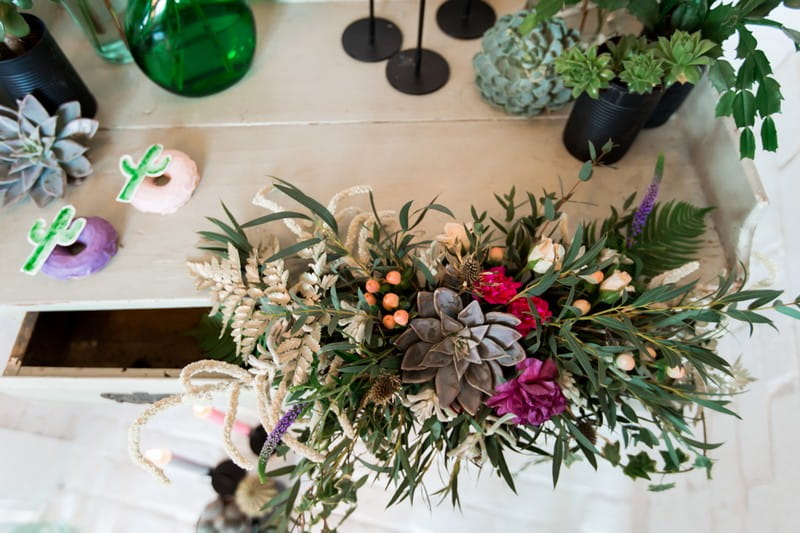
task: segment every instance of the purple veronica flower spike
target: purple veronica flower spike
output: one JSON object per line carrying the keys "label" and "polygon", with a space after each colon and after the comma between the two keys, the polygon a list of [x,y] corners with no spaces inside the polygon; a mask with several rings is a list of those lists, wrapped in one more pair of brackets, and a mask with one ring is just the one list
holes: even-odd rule
{"label": "purple veronica flower spike", "polygon": [[283,437],[297,418],[304,406],[303,404],[297,404],[290,408],[281,418],[271,433],[267,437],[260,452],[258,470],[262,483],[266,481],[265,469],[267,461],[274,452]]}
{"label": "purple veronica flower spike", "polygon": [[660,154],[657,161],[654,177],[640,205],[634,214],[629,235],[628,234],[627,244],[629,248],[635,243],[635,238],[642,233],[648,218],[654,207],[658,194],[661,179],[663,175],[664,165],[664,155]]}

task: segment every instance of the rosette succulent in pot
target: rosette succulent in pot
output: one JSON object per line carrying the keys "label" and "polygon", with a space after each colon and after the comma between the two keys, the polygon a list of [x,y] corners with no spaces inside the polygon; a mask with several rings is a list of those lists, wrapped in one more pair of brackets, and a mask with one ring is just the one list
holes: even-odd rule
{"label": "rosette succulent in pot", "polygon": [[3,206],[11,205],[30,195],[39,207],[44,207],[54,199],[63,197],[67,183],[80,181],[94,171],[91,164],[84,154],[87,150],[86,142],[95,135],[99,123],[95,120],[81,117],[81,108],[79,102],[69,102],[61,105],[52,117],[33,95],[29,95],[18,102],[19,109],[15,110],[0,106],[0,191]]}
{"label": "rosette succulent in pot", "polygon": [[510,313],[496,312],[484,313],[476,299],[464,307],[459,293],[447,288],[439,288],[432,292],[419,292],[417,296],[417,307],[418,317],[410,321],[408,330],[396,339],[395,345],[405,352],[401,365],[403,383],[434,383],[440,407],[447,407],[457,401],[464,410],[474,415],[483,403],[486,396],[493,395],[496,385],[502,377],[502,366],[511,367],[525,359],[525,350],[517,341],[523,336],[514,329],[521,321]]}
{"label": "rosette succulent in pot", "polygon": [[482,40],[482,50],[472,59],[476,75],[476,82],[483,98],[493,105],[512,115],[534,116],[546,109],[557,109],[570,101],[570,92],[554,69],[553,61],[565,50],[577,44],[579,40],[578,32],[567,27],[563,19],[555,18],[538,23],[531,31],[524,33],[518,28],[531,11],[523,10],[516,13],[502,16],[493,27],[486,32]]}

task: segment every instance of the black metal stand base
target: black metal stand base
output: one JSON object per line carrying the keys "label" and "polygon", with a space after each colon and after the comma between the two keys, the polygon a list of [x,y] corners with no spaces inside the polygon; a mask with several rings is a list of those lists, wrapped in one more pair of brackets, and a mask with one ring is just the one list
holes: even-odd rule
{"label": "black metal stand base", "polygon": [[399,28],[389,20],[381,18],[374,18],[374,39],[370,38],[371,18],[364,18],[351,23],[342,34],[342,44],[346,52],[356,60],[367,62],[377,62],[386,59],[399,51],[402,43],[402,34]]}
{"label": "black metal stand base", "polygon": [[418,95],[427,94],[435,91],[445,85],[449,78],[449,66],[447,62],[439,53],[426,49],[421,49],[419,69],[417,63],[418,48],[401,51],[393,56],[387,64],[386,72],[388,80],[393,87],[399,91],[407,94]]}
{"label": "black metal stand base", "polygon": [[448,0],[440,6],[437,12],[437,23],[441,30],[449,36],[460,39],[472,39],[479,38],[496,22],[496,14],[491,6],[482,0]]}

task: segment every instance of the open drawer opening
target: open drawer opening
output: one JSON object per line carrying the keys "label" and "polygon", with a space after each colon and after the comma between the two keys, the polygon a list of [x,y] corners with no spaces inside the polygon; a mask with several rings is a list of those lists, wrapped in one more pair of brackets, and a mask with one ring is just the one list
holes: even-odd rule
{"label": "open drawer opening", "polygon": [[123,374],[152,375],[147,369],[159,369],[158,374],[163,377],[167,368],[169,375],[176,375],[179,369],[189,363],[203,358],[201,347],[192,334],[203,316],[208,314],[209,308],[171,308],[165,309],[40,312],[27,314],[3,375],[59,375],[72,377]]}

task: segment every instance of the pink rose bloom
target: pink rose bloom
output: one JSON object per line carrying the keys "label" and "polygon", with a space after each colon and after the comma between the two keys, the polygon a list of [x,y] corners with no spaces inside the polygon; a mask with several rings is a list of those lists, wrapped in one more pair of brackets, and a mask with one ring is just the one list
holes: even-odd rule
{"label": "pink rose bloom", "polygon": [[541,323],[547,323],[552,317],[552,313],[546,300],[538,297],[530,297],[528,298],[520,298],[511,302],[507,308],[508,312],[521,320],[521,322],[516,328],[518,332],[524,336],[528,334],[531,330],[536,328],[536,320],[532,309],[535,309],[538,314]]}
{"label": "pink rose bloom", "polygon": [[498,386],[494,395],[487,401],[487,405],[494,408],[499,416],[509,413],[515,414],[514,424],[520,424],[539,425],[566,410],[567,401],[556,381],[557,369],[553,360],[542,361],[535,358],[528,358],[518,364],[517,369],[521,372],[519,376]]}
{"label": "pink rose bloom", "polygon": [[474,294],[490,304],[507,304],[517,293],[522,284],[513,280],[514,279],[505,275],[505,267],[499,266],[485,271],[481,272],[480,277],[474,285],[473,290]]}

